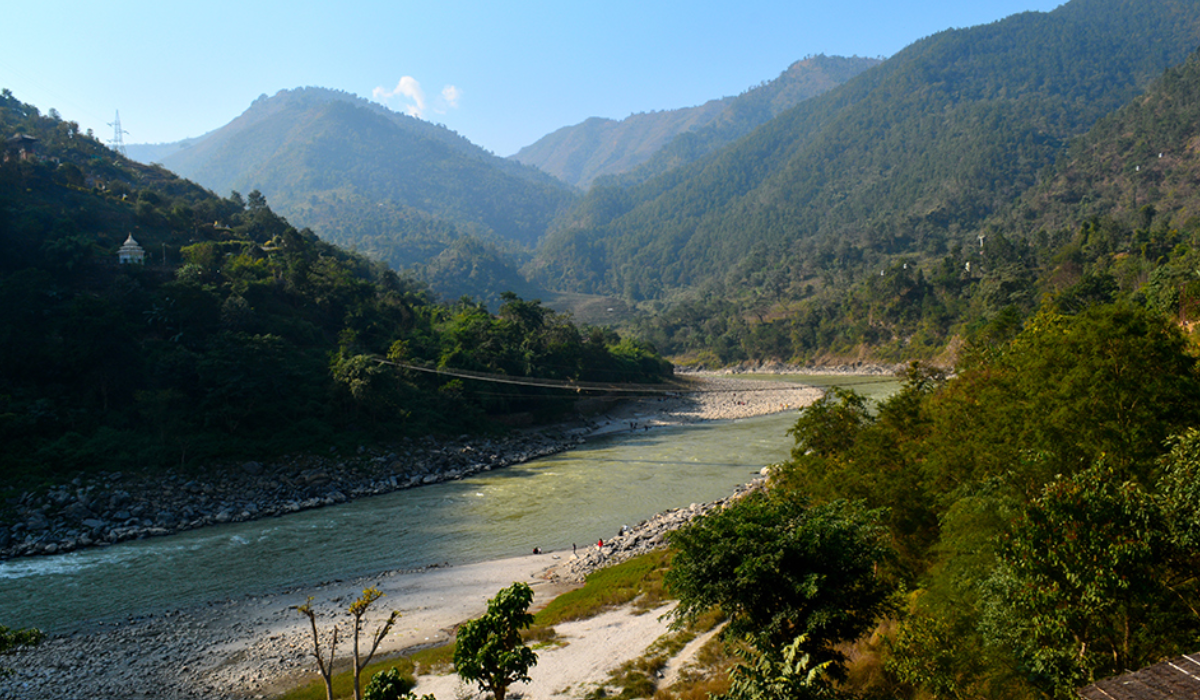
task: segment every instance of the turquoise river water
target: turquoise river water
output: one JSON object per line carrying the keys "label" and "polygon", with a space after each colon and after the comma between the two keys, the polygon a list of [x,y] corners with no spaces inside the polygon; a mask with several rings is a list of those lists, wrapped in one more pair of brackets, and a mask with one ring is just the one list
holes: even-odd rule
{"label": "turquoise river water", "polygon": [[[57,555],[0,562],[0,624],[38,627],[51,632],[65,632],[93,621],[127,617],[379,572],[445,563],[460,564],[527,554],[535,547],[557,552],[605,538],[658,512],[721,498],[754,477],[763,466],[787,459],[793,440],[785,434],[796,418],[795,411],[752,419],[715,422],[597,438],[572,451],[458,481],[396,492],[340,505],[257,521],[216,526],[174,535]],[[804,383],[859,384],[865,394],[886,395],[898,385],[876,379],[804,377]]]}

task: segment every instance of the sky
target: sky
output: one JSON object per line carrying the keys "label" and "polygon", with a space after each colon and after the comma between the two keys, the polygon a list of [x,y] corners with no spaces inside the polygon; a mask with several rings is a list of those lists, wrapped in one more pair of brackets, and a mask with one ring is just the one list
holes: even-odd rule
{"label": "sky", "polygon": [[0,50],[0,86],[45,113],[52,108],[103,140],[112,141],[118,112],[125,143],[166,143],[204,134],[234,120],[260,95],[306,86],[343,90],[450,128],[499,156],[508,156],[557,129],[594,117],[621,119],[636,113],[687,107],[731,95],[776,77],[792,63],[812,54],[888,57],[917,40],[943,30],[989,23],[1019,12],[1054,10],[1063,0],[763,0],[664,2],[653,0],[459,0],[310,2],[306,0],[177,1],[173,0],[38,0],[7,8]]}

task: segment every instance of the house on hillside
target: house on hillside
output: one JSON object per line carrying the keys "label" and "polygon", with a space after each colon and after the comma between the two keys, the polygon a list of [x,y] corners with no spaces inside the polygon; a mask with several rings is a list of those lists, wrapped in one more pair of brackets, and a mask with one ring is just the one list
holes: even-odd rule
{"label": "house on hillside", "polygon": [[1183,656],[1116,677],[1103,680],[1078,690],[1078,695],[1085,700],[1200,700],[1200,653]]}
{"label": "house on hillside", "polygon": [[3,160],[6,162],[12,159],[23,161],[34,157],[34,148],[38,141],[38,138],[19,133],[7,139],[5,143]]}

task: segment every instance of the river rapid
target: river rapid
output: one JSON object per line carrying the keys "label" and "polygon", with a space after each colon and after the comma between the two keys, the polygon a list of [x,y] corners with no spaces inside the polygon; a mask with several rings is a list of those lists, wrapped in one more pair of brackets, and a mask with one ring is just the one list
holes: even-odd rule
{"label": "river rapid", "polygon": [[[794,411],[735,421],[719,421],[594,438],[574,450],[465,479],[377,496],[331,507],[262,520],[209,527],[173,535],[52,556],[34,557],[0,562],[0,624],[37,627],[53,633],[67,633],[102,621],[151,614],[244,596],[293,590],[381,571],[467,563],[527,554],[536,546],[545,551],[569,551],[573,545],[585,546],[661,511],[722,498],[757,475],[763,466],[786,460],[793,440],[785,434],[797,417]],[[868,394],[887,395],[897,383],[853,378],[789,378],[783,380],[822,384],[856,384]]]}

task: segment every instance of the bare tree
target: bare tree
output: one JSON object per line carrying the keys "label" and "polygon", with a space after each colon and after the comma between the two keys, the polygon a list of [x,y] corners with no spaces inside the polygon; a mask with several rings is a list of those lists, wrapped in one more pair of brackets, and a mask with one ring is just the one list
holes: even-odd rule
{"label": "bare tree", "polygon": [[338,641],[339,629],[337,625],[333,626],[327,661],[322,655],[321,646],[316,620],[316,614],[312,607],[313,596],[309,596],[305,604],[292,607],[308,618],[310,622],[314,647],[313,654],[316,659],[319,671],[325,683],[327,700],[334,700],[332,681],[333,664]]}
{"label": "bare tree", "polygon": [[[355,700],[362,700],[361,681],[361,672],[370,662],[382,641],[390,631],[400,615],[399,611],[391,611],[387,620],[380,625],[370,639],[370,645],[364,656],[361,652],[359,640],[364,624],[364,619],[371,605],[385,595],[376,588],[372,587],[364,590],[362,595],[350,604],[348,611],[352,618],[353,658],[353,687]],[[313,654],[317,661],[318,669],[325,683],[327,700],[333,700],[332,676],[335,657],[340,631],[336,622],[333,627],[327,657],[322,652],[320,635],[318,631],[315,612],[312,607],[313,598],[310,596],[304,605],[292,606],[309,619],[312,633],[313,647]]]}
{"label": "bare tree", "polygon": [[354,620],[353,625],[354,679],[353,685],[355,700],[362,700],[360,680],[362,669],[368,665],[383,639],[389,632],[399,617],[399,612],[395,610],[391,611],[387,620],[377,628],[371,639],[370,649],[365,656],[360,658],[359,638],[363,623],[363,617],[373,603],[385,595],[376,588],[372,587],[364,590],[362,596],[350,605],[349,611]]}

